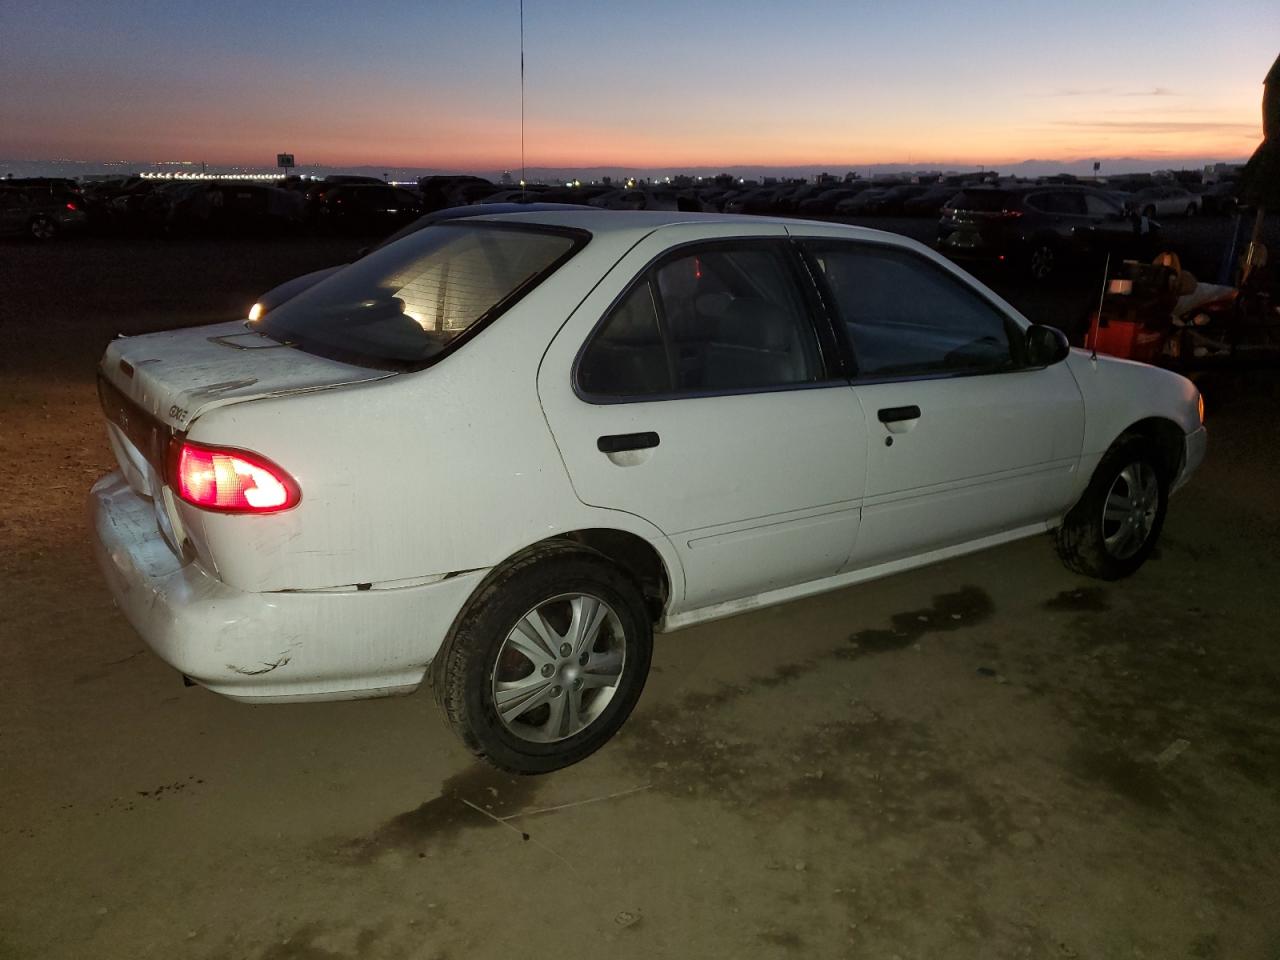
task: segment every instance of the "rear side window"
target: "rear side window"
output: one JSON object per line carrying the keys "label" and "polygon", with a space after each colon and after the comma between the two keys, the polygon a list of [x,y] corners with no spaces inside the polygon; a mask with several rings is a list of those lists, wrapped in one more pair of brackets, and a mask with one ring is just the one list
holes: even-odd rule
{"label": "rear side window", "polygon": [[867,244],[813,244],[808,246],[831,292],[851,346],[858,378],[887,378],[996,372],[1021,365],[1021,335],[1016,324],[975,292],[936,265],[910,253]]}
{"label": "rear side window", "polygon": [[643,274],[590,338],[578,362],[577,383],[583,394],[616,399],[671,394],[724,393],[780,388],[817,382],[825,376],[816,334],[784,253],[774,243],[686,248]]}
{"label": "rear side window", "polygon": [[318,354],[391,369],[414,369],[428,365],[473,331],[495,318],[560,266],[587,241],[586,233],[545,227],[518,227],[475,221],[436,223],[380,248],[268,312],[255,328],[269,336]]}
{"label": "rear side window", "polygon": [[646,278],[635,285],[618,305],[590,343],[579,364],[578,379],[580,389],[589,394],[613,396],[643,396],[672,392],[674,381],[661,331],[650,281]]}

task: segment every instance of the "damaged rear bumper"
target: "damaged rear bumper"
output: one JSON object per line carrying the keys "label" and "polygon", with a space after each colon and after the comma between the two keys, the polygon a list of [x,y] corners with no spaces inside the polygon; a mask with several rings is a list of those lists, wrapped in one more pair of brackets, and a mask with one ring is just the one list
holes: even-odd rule
{"label": "damaged rear bumper", "polygon": [[97,559],[116,602],[132,626],[161,659],[200,684],[233,699],[260,702],[366,698],[409,692],[417,686],[458,613],[487,570],[476,570],[424,585],[376,590],[255,593],[231,588],[196,562],[179,559],[161,537],[151,502],[132,491],[118,471],[99,480],[88,495]]}

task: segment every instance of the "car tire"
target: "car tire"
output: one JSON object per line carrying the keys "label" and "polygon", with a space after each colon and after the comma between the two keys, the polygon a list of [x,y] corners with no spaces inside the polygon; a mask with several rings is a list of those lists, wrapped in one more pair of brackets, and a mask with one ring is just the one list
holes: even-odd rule
{"label": "car tire", "polygon": [[[475,756],[516,775],[547,773],[579,762],[604,745],[627,719],[643,691],[652,655],[652,625],[641,591],[629,577],[598,554],[567,544],[514,561],[489,579],[468,603],[431,667],[435,698],[450,727]],[[577,623],[597,625],[593,634],[574,632]]]}
{"label": "car tire", "polygon": [[42,215],[36,215],[28,225],[28,233],[35,240],[45,242],[54,239],[57,233],[57,226],[51,219]]}
{"label": "car tire", "polygon": [[1083,496],[1064,519],[1056,534],[1056,549],[1064,564],[1076,573],[1102,580],[1117,580],[1133,574],[1149,557],[1157,542],[1166,514],[1170,481],[1164,459],[1153,442],[1144,437],[1130,435],[1119,440],[1102,458]]}
{"label": "car tire", "polygon": [[1025,260],[1026,270],[1033,281],[1044,283],[1055,277],[1061,268],[1061,257],[1058,245],[1050,239],[1044,238],[1037,238],[1031,242],[1027,250]]}

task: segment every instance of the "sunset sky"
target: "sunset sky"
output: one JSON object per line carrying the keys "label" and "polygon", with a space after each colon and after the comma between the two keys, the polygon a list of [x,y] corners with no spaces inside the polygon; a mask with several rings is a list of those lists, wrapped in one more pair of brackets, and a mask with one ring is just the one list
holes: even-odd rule
{"label": "sunset sky", "polygon": [[[786,164],[932,161],[992,165],[1030,158],[1145,157],[1246,157],[1260,140],[1261,81],[1280,48],[1280,0],[1132,2],[985,0],[981,3],[745,2],[655,2],[619,5],[526,0],[526,163],[531,166]],[[0,0],[0,157],[177,160],[270,165],[277,151],[293,151],[300,163],[398,165],[496,169],[520,166],[518,0],[440,3],[258,0],[251,2]]]}

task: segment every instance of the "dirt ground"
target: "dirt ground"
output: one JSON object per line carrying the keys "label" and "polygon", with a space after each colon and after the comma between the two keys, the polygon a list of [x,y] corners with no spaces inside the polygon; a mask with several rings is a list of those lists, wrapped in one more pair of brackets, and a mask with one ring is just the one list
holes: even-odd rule
{"label": "dirt ground", "polygon": [[[1280,596],[1279,387],[1273,372],[1204,380],[1211,452],[1196,480],[1174,499],[1159,554],[1129,581],[1105,585],[1068,574],[1042,537],[838,593],[658,638],[649,686],[625,731],[594,758],[553,776],[514,780],[472,763],[438,719],[430,697],[298,706],[245,706],[190,688],[149,652],[113,607],[89,553],[82,503],[89,483],[112,467],[93,393],[93,364],[110,335],[234,317],[271,283],[346,257],[355,243],[312,240],[253,244],[106,242],[0,249],[0,650],[0,960],[191,958],[198,960],[309,960],[533,957],[1146,958],[1280,958]],[[1081,291],[1049,295],[1013,290],[1014,300],[1059,309],[1059,323],[1088,299]]]}

